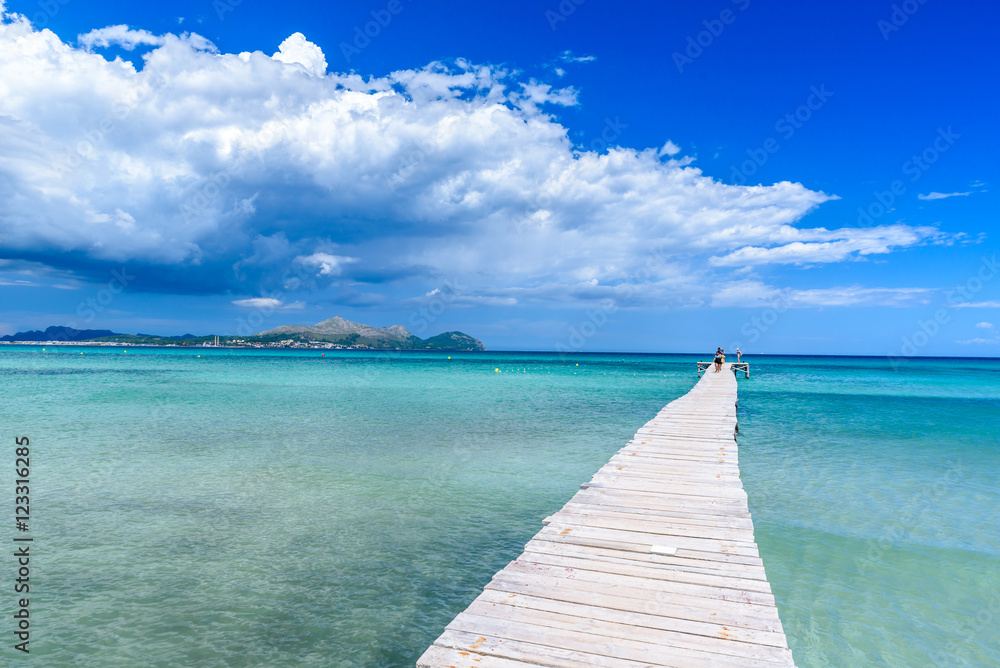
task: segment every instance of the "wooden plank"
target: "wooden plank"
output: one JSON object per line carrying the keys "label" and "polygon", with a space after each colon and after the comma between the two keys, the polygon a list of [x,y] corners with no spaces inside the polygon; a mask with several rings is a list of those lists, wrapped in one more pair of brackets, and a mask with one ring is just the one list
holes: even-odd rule
{"label": "wooden plank", "polygon": [[[647,554],[653,545],[662,545],[668,541],[647,538],[641,542],[628,542],[621,537],[613,539],[583,535],[579,532],[559,532],[539,536],[547,540],[568,545],[574,545],[605,548],[627,552],[633,552]],[[692,560],[712,562],[716,561],[732,564],[763,565],[759,557],[716,551],[707,551],[690,547],[680,546],[675,555]],[[707,549],[711,550],[710,544]]]}
{"label": "wooden plank", "polygon": [[554,665],[508,659],[469,651],[443,647],[435,644],[430,647],[421,657],[418,661],[417,666],[446,666],[453,668],[536,668],[541,665]]}
{"label": "wooden plank", "polygon": [[674,570],[694,573],[717,574],[729,577],[752,578],[766,581],[766,576],[762,565],[757,567],[746,564],[731,564],[721,561],[698,561],[682,556],[670,556],[646,552],[630,552],[605,548],[552,542],[534,538],[526,545],[525,550],[561,555],[571,555],[580,558],[598,558],[625,563],[637,563],[645,565],[669,567]]}
{"label": "wooden plank", "polygon": [[672,594],[691,605],[713,609],[724,603],[732,603],[741,609],[745,606],[775,607],[773,595],[761,592],[693,584],[681,582],[569,568],[518,560],[496,573],[493,579],[506,579],[520,582],[551,583],[569,587],[607,587],[625,592],[632,589],[654,597],[659,593]]}
{"label": "wooden plank", "polygon": [[[597,665],[606,668],[648,668],[670,665],[663,663],[639,662],[590,654],[575,650],[569,650],[540,643],[524,642],[503,637],[497,637],[490,634],[471,633],[448,628],[435,642],[436,646],[464,651],[471,654],[501,658],[518,661],[535,666],[543,666],[555,668],[592,668]],[[448,668],[449,664],[431,662],[424,654],[417,662],[418,668]]]}
{"label": "wooden plank", "polygon": [[[546,645],[557,648],[574,650],[579,649],[595,656],[648,662],[652,664],[694,668],[746,668],[747,660],[714,653],[671,647],[645,642],[602,636],[590,632],[590,628],[583,623],[576,628],[558,628],[554,626],[542,626],[536,623],[502,619],[464,613],[456,618],[448,628],[471,633],[482,633],[517,641]],[[779,665],[768,662],[754,662],[760,666]]]}
{"label": "wooden plank", "polygon": [[753,543],[754,539],[752,530],[702,526],[691,524],[679,524],[653,520],[647,517],[637,521],[619,518],[609,518],[592,515],[580,515],[561,511],[550,518],[548,525],[558,527],[570,526],[615,529],[669,536],[677,536]]}
{"label": "wooden plank", "polygon": [[628,521],[645,521],[675,525],[689,525],[695,527],[709,527],[753,531],[752,520],[715,515],[675,512],[653,511],[639,507],[608,506],[595,504],[573,503],[567,505],[553,517],[599,518]]}
{"label": "wooden plank", "polygon": [[758,551],[755,544],[747,541],[714,539],[680,536],[671,536],[669,540],[658,534],[648,532],[587,526],[555,526],[551,525],[543,528],[537,536],[551,538],[556,535],[562,538],[573,537],[630,544],[640,544],[646,546],[668,543],[677,547],[699,552],[734,556],[757,557]]}
{"label": "wooden plank", "polygon": [[[756,665],[772,663],[783,665],[787,649],[773,646],[737,641],[731,638],[683,633],[651,626],[641,626],[637,624],[638,619],[635,615],[623,622],[602,619],[590,614],[585,610],[574,609],[570,615],[562,606],[549,605],[539,609],[534,607],[505,605],[477,599],[464,614],[477,615],[495,620],[529,624],[544,628],[574,631],[596,636],[594,642],[599,643],[608,638],[618,641],[630,641],[653,644],[677,650],[692,650],[716,654],[720,665],[733,665],[733,659],[749,659]],[[651,618],[647,615],[642,621]]]}
{"label": "wooden plank", "polygon": [[739,472],[736,433],[736,383],[735,374],[707,372],[687,395],[670,402],[598,471],[564,507],[546,518],[539,533],[527,543],[521,556],[497,573],[465,611],[460,613],[417,663],[420,668],[519,668],[523,666],[635,668],[661,666],[794,666],[754,537],[753,526]]}
{"label": "wooden plank", "polygon": [[730,575],[691,573],[672,568],[659,567],[620,560],[614,560],[573,556],[554,555],[544,551],[536,551],[532,549],[527,549],[518,557],[517,562],[547,564],[551,566],[607,573],[614,573],[653,580],[667,580],[730,589],[754,591],[771,595],[770,585],[765,580],[753,580]]}
{"label": "wooden plank", "polygon": [[788,649],[783,634],[767,631],[729,626],[716,622],[699,622],[645,612],[629,611],[564,601],[521,594],[513,594],[502,591],[487,589],[477,600],[496,604],[566,613],[578,616],[589,616],[594,619],[624,623],[631,623],[635,626],[668,630],[716,638],[724,638],[739,641]]}
{"label": "wooden plank", "polygon": [[612,588],[589,582],[571,583],[565,581],[507,577],[496,578],[486,585],[486,589],[519,595],[532,596],[567,602],[574,602],[597,608],[607,608],[649,614],[680,620],[781,633],[781,626],[776,614],[768,614],[763,610],[749,610],[749,606],[730,606],[708,607],[704,605],[694,605],[691,599],[674,596],[652,596],[647,592],[632,588],[616,591]]}

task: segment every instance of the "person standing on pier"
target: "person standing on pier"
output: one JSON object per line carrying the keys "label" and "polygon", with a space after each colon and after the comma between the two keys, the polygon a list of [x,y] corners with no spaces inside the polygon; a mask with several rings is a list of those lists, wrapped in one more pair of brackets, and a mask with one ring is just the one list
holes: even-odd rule
{"label": "person standing on pier", "polygon": [[741,361],[741,352],[739,348],[737,348],[736,351],[737,358],[737,362],[740,363]]}
{"label": "person standing on pier", "polygon": [[715,366],[715,372],[721,371],[724,360],[724,351],[719,347],[716,352],[714,360]]}

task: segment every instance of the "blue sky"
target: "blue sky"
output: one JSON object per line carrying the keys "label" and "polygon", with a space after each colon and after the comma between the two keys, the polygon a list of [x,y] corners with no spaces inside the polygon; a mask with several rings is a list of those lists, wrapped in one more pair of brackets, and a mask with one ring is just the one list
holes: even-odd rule
{"label": "blue sky", "polygon": [[54,0],[5,3],[0,39],[0,334],[55,324],[148,333],[235,333],[340,316],[375,325],[403,324],[422,337],[457,328],[479,337],[492,349],[677,352],[740,346],[746,352],[897,355],[998,355],[1000,345],[1000,268],[995,268],[998,50],[991,43],[1000,8],[982,3],[850,2],[822,5],[746,0],[697,3],[513,2],[484,6],[463,2],[267,3],[227,0],[154,4]]}

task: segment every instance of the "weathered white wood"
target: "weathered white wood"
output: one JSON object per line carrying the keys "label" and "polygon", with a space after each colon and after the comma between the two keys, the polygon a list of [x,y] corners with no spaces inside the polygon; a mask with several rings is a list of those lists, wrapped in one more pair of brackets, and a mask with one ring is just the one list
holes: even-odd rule
{"label": "weathered white wood", "polygon": [[506,572],[551,578],[563,578],[579,582],[590,582],[609,585],[615,587],[633,587],[655,592],[673,592],[714,601],[722,600],[774,607],[774,597],[770,593],[732,588],[680,582],[673,580],[648,577],[644,575],[614,573],[603,570],[593,570],[541,563],[536,560],[523,560],[519,559],[509,564],[501,573]]}
{"label": "weathered white wood", "polygon": [[653,509],[643,506],[627,506],[593,503],[587,503],[583,500],[576,500],[580,497],[579,493],[572,501],[565,506],[561,512],[586,516],[617,518],[638,520],[647,519],[682,524],[691,524],[697,526],[711,526],[753,530],[752,521],[748,518],[733,517],[675,510],[659,509]]}
{"label": "weathered white wood", "polygon": [[709,607],[695,605],[692,598],[667,595],[657,596],[643,590],[632,588],[617,588],[586,582],[569,584],[565,581],[537,579],[526,576],[519,578],[511,576],[492,580],[486,587],[487,590],[501,591],[510,594],[525,595],[562,601],[579,603],[597,608],[608,608],[704,623],[715,623],[727,626],[781,633],[781,627],[776,614],[769,614],[766,609],[751,610],[751,606],[745,605]]}
{"label": "weathered white wood", "polygon": [[711,622],[699,622],[651,613],[622,610],[521,594],[513,594],[497,590],[488,589],[477,599],[490,603],[543,610],[550,610],[563,613],[622,623],[631,623],[638,627],[656,628],[717,638],[729,636],[734,640],[775,647],[786,648],[786,642],[784,636],[778,633],[754,629],[733,627]]}
{"label": "weathered white wood", "polygon": [[[563,649],[578,650],[597,656],[645,662],[653,665],[664,666],[718,668],[745,668],[748,664],[747,660],[715,653],[605,636],[592,633],[592,628],[583,623],[575,628],[558,628],[555,618],[551,625],[541,626],[535,618],[526,622],[462,613],[447,628],[452,629]],[[756,666],[782,665],[769,662],[755,661]],[[596,660],[590,665],[601,665]]]}
{"label": "weathered white wood", "polygon": [[733,665],[731,657],[752,659],[755,663],[764,662],[781,662],[788,650],[783,648],[744,642],[733,642],[726,638],[697,635],[650,627],[637,626],[634,619],[622,622],[603,619],[580,610],[566,611],[552,609],[558,606],[545,606],[549,609],[539,610],[531,607],[506,605],[477,599],[469,608],[466,614],[477,615],[499,621],[507,621],[532,624],[545,628],[580,632],[595,636],[594,643],[601,643],[606,638],[660,645],[674,649],[693,650],[717,654],[721,665]]}
{"label": "weathered white wood", "polygon": [[421,658],[423,665],[446,666],[453,668],[538,668],[539,664],[535,662],[520,661],[446,647],[435,644],[430,647]]}
{"label": "weathered white wood", "polygon": [[728,499],[746,499],[746,495],[741,485],[738,489],[727,488],[720,484],[711,486],[696,483],[690,484],[684,482],[630,475],[624,472],[612,474],[597,472],[587,486],[594,487],[609,487],[619,490],[647,491],[656,493],[669,484],[671,491],[677,494],[693,496],[703,498]]}
{"label": "weathered white wood", "polygon": [[663,507],[677,507],[700,508],[710,510],[719,514],[730,512],[735,515],[749,516],[745,499],[722,499],[682,494],[664,493],[660,494],[639,490],[624,490],[606,486],[589,485],[585,483],[586,487],[581,491],[593,494],[600,498],[636,505],[648,503],[650,508]]}
{"label": "weathered white wood", "polygon": [[724,577],[752,578],[766,582],[766,575],[762,566],[756,567],[744,564],[730,564],[723,562],[697,562],[684,557],[658,555],[647,552],[626,552],[604,548],[565,544],[546,541],[535,538],[528,543],[525,549],[534,553],[541,552],[557,555],[568,555],[583,559],[588,558],[627,564],[638,564],[655,568],[666,568],[677,572],[716,575]]}
{"label": "weathered white wood", "polygon": [[752,523],[749,518],[737,518],[704,513],[657,511],[639,507],[611,506],[574,502],[572,505],[568,504],[554,516],[550,516],[549,521],[556,517],[570,517],[579,519],[590,518],[631,521],[648,521],[654,524],[660,523],[675,526],[687,526],[703,528],[714,528],[753,531]]}
{"label": "weathered white wood", "polygon": [[[464,651],[475,657],[483,656],[502,657],[518,660],[533,666],[543,666],[555,668],[592,668],[597,665],[606,668],[647,668],[664,665],[602,656],[535,643],[495,637],[489,634],[471,633],[448,628],[435,643],[436,646]],[[453,664],[433,662],[425,659],[426,653],[417,663],[417,667],[448,667]]]}
{"label": "weathered white wood", "polygon": [[618,529],[636,532],[642,532],[667,536],[682,536],[753,543],[754,539],[752,530],[724,528],[662,522],[655,522],[648,518],[636,521],[617,518],[608,518],[591,515],[575,515],[570,513],[560,512],[550,518],[549,526],[559,528],[567,526]]}
{"label": "weathered white wood", "polygon": [[770,585],[765,581],[748,579],[715,574],[711,575],[685,572],[672,568],[657,567],[619,560],[615,561],[571,556],[554,555],[547,552],[527,549],[516,561],[547,564],[552,566],[609,573],[615,573],[656,580],[661,579],[724,588],[748,590],[771,594]]}
{"label": "weathered white wood", "polygon": [[496,574],[480,596],[453,621],[416,664],[422,668],[519,668],[523,666],[636,668],[660,666],[794,666],[754,538],[753,526],[739,473],[736,434],[736,382],[734,374],[707,371],[688,394],[669,403],[602,467],[561,510],[551,514],[520,556]]}
{"label": "weathered white wood", "polygon": [[[648,554],[650,546],[663,542],[652,534],[637,534],[631,535],[625,532],[610,535],[591,532],[588,536],[581,531],[540,532],[539,537],[550,541],[564,544],[606,548],[626,552],[635,552]],[[705,541],[696,545],[681,545],[677,554],[690,559],[710,562],[717,561],[733,564],[761,565],[761,560],[756,555],[741,554],[745,549],[724,549],[722,541]]]}

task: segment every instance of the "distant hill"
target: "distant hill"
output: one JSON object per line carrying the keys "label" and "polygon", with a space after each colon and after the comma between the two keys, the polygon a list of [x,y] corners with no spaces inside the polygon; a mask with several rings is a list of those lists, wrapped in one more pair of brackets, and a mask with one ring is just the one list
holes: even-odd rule
{"label": "distant hill", "polygon": [[426,339],[422,339],[410,333],[405,327],[398,325],[379,328],[350,321],[338,316],[310,326],[300,325],[284,325],[261,333],[252,338],[272,339],[276,337],[286,337],[311,341],[332,343],[342,345],[359,345],[378,348],[422,349],[443,350],[487,350],[481,341],[461,332],[448,332]]}
{"label": "distant hill", "polygon": [[261,333],[257,336],[291,335],[298,334],[307,336],[314,340],[333,342],[356,335],[356,339],[374,342],[410,343],[414,340],[421,341],[399,324],[383,328],[377,328],[359,323],[352,322],[338,316],[323,321],[311,326],[295,325],[284,325]]}
{"label": "distant hill", "polygon": [[140,337],[159,338],[167,338],[186,339],[199,338],[194,335],[189,333],[175,337],[163,337],[158,335],[138,333],[134,336]]}
{"label": "distant hill", "polygon": [[35,330],[0,337],[0,341],[12,342],[16,341],[33,342],[63,341],[70,342],[75,342],[104,337],[119,336],[114,332],[107,330],[79,330],[71,327],[51,326],[43,331]]}
{"label": "distant hill", "polygon": [[451,350],[474,350],[485,351],[486,349],[480,340],[458,331],[452,331],[443,333],[427,339],[423,341],[429,347],[434,349]]}

